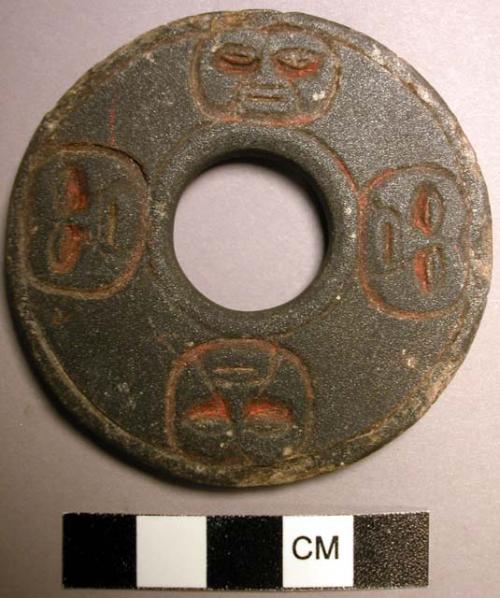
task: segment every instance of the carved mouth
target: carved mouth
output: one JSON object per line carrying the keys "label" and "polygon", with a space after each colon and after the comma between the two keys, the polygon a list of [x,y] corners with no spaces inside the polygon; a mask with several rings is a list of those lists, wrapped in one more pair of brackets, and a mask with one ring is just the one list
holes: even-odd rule
{"label": "carved mouth", "polygon": [[243,107],[248,110],[280,111],[289,106],[290,101],[290,97],[286,90],[278,86],[274,86],[264,87],[246,88],[241,91],[240,100]]}
{"label": "carved mouth", "polygon": [[283,100],[287,99],[282,96],[278,95],[269,95],[261,93],[255,93],[251,94],[247,94],[245,98],[247,100],[253,101],[276,102],[285,101]]}

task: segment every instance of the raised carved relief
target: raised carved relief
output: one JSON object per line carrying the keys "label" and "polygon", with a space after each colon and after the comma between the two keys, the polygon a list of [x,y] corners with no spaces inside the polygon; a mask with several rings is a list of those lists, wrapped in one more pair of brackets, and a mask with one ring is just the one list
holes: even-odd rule
{"label": "raised carved relief", "polygon": [[192,66],[191,79],[194,93],[201,110],[211,118],[228,122],[237,122],[247,120],[275,126],[305,124],[317,118],[328,110],[338,86],[340,74],[339,58],[330,41],[316,32],[301,28],[281,25],[268,27],[251,28],[247,25],[229,25],[216,28],[212,35],[202,39],[196,48]]}
{"label": "raised carved relief", "polygon": [[93,147],[80,147],[60,150],[50,155],[35,169],[29,191],[29,202],[25,213],[26,259],[33,283],[45,291],[76,296],[82,298],[99,298],[113,293],[130,279],[141,257],[145,240],[147,187],[140,170],[133,161],[115,151]]}
{"label": "raised carved relief", "polygon": [[376,177],[360,195],[360,278],[364,289],[371,301],[384,310],[401,317],[423,317],[449,308],[458,298],[463,290],[467,274],[467,266],[464,256],[467,211],[454,177],[446,170],[429,166],[423,166],[387,171]]}
{"label": "raised carved relief", "polygon": [[196,459],[234,463],[248,462],[267,463],[295,456],[310,437],[313,413],[313,398],[311,381],[305,368],[299,358],[287,350],[265,341],[250,339],[228,339],[205,343],[189,349],[176,360],[169,379],[166,400],[166,426],[169,442],[178,450]]}

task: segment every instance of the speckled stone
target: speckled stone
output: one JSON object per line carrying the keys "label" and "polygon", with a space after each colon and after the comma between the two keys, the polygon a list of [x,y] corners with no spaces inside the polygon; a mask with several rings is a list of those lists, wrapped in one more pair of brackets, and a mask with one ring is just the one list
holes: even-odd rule
{"label": "speckled stone", "polygon": [[[7,263],[11,303],[29,354],[60,405],[99,439],[146,468],[207,484],[246,486],[284,483],[334,470],[369,454],[415,422],[431,405],[461,363],[481,318],[490,279],[491,229],[486,190],[473,151],[454,117],[436,93],[411,67],[375,41],[345,27],[312,16],[262,11],[198,15],[155,29],[114,53],[79,80],[40,124],[23,159],[13,191],[9,220]],[[258,312],[236,312],[214,304],[194,289],[178,266],[173,247],[173,222],[178,199],[188,183],[209,166],[238,156],[255,156],[284,165],[305,181],[322,207],[328,244],[320,273],[304,293],[282,306]]]}

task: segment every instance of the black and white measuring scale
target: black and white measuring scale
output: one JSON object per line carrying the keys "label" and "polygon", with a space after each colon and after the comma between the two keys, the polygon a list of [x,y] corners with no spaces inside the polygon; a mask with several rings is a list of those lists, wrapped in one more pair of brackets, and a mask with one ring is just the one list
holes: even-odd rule
{"label": "black and white measuring scale", "polygon": [[355,515],[255,516],[181,516],[71,513],[65,515],[63,521],[63,581],[66,588],[117,588],[219,590],[264,590],[330,588],[366,588],[424,586],[428,584],[428,557],[429,515],[425,512]]}

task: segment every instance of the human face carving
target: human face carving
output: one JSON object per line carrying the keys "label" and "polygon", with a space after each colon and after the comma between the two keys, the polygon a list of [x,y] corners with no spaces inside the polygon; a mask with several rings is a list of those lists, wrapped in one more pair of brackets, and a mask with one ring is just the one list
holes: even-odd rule
{"label": "human face carving", "polygon": [[197,346],[182,354],[174,366],[168,383],[166,422],[170,440],[179,450],[195,459],[232,463],[253,462],[264,464],[294,457],[308,440],[311,430],[313,402],[312,387],[307,371],[297,356],[282,348],[262,340],[252,339],[226,339]]}
{"label": "human face carving", "polygon": [[339,77],[339,60],[332,48],[321,37],[306,30],[289,28],[251,29],[242,27],[224,31],[202,41],[197,47],[193,64],[193,77],[198,103],[202,111],[210,117],[229,122],[248,120],[264,124],[277,126],[305,124],[317,118],[328,109],[337,88]]}
{"label": "human face carving", "polygon": [[463,253],[464,242],[463,237],[467,216],[466,206],[453,175],[444,169],[424,165],[398,169],[390,169],[377,175],[360,196],[360,273],[363,287],[369,298],[381,309],[399,317],[417,319],[444,311],[452,307],[463,291],[467,276],[467,266]]}

